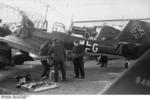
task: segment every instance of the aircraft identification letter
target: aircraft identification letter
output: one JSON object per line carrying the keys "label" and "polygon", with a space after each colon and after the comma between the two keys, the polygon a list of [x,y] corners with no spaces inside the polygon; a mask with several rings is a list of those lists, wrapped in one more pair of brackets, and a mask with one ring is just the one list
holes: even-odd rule
{"label": "aircraft identification letter", "polygon": [[80,45],[85,45],[85,51],[86,53],[89,52],[97,53],[98,51],[98,44],[97,43],[93,43],[89,41],[84,40],[80,40]]}
{"label": "aircraft identification letter", "polygon": [[99,52],[98,51],[98,44],[94,43],[92,47],[92,51],[95,53]]}
{"label": "aircraft identification letter", "polygon": [[85,52],[89,52],[91,49],[91,43],[90,45],[89,41],[86,42]]}

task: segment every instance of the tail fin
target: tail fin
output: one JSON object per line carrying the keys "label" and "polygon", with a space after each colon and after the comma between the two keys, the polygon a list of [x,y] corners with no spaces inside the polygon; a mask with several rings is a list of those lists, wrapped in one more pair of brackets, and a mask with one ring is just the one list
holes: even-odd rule
{"label": "tail fin", "polygon": [[150,50],[149,50],[140,58],[139,59],[135,64],[127,71],[120,77],[109,87],[104,91],[103,92],[102,94],[150,94],[150,60],[149,62],[150,56]]}
{"label": "tail fin", "polygon": [[136,20],[131,20],[120,34],[117,39],[119,40],[119,42],[133,43],[144,44],[150,42],[150,23],[142,21]]}

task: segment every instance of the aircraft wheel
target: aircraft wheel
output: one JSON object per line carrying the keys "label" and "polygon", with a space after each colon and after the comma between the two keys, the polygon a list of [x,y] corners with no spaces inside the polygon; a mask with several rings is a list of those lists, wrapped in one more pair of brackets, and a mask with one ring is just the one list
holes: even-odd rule
{"label": "aircraft wheel", "polygon": [[14,59],[14,64],[18,65],[22,65],[24,62],[24,60]]}
{"label": "aircraft wheel", "polygon": [[0,69],[4,69],[6,65],[2,63],[0,63],[1,65],[0,64]]}
{"label": "aircraft wheel", "polygon": [[125,68],[128,68],[127,64],[126,66],[125,64]]}
{"label": "aircraft wheel", "polygon": [[24,57],[21,56],[23,55],[14,55],[13,58],[14,64],[18,65],[22,65],[24,62]]}
{"label": "aircraft wheel", "polygon": [[100,67],[103,68],[104,66],[102,63]]}

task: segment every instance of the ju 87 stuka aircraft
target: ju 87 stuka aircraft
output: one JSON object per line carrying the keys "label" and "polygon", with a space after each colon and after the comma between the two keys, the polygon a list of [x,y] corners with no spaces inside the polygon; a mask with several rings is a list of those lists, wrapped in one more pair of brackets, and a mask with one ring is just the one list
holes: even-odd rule
{"label": "ju 87 stuka aircraft", "polygon": [[149,62],[150,56],[150,49],[149,51],[150,45],[150,23],[145,22],[143,21],[135,20],[131,20],[119,35],[116,39],[119,42],[117,47],[114,52],[121,56],[123,56],[127,59],[129,60],[132,59],[137,59],[135,63],[126,71],[119,77],[110,84],[102,91],[101,90],[100,94],[131,94],[144,94],[149,95],[150,93],[150,60]]}
{"label": "ju 87 stuka aircraft", "polygon": [[[44,31],[40,29],[34,28],[32,30],[28,30],[31,32],[21,33],[18,35],[14,34],[14,33],[3,36],[5,37],[0,37],[1,45],[6,46],[7,46],[6,49],[2,49],[0,58],[1,56],[1,63],[2,63],[6,64],[11,63],[12,59],[7,57],[6,55],[3,55],[3,51],[7,51],[6,52],[12,48],[20,50],[24,52],[29,52],[39,56],[39,50],[41,45],[47,40],[52,40],[57,39],[63,44],[67,51],[68,50],[72,50],[73,46],[73,41],[77,41],[76,40],[80,41],[80,44],[84,46],[86,54],[87,55],[97,55],[104,54],[117,55],[122,56],[129,60],[130,59],[135,59],[142,55],[145,51],[149,49],[150,45],[149,47],[150,39],[149,41],[150,33],[149,35],[150,27],[150,23],[149,23],[142,21],[135,20],[131,20],[124,29],[119,35],[116,39],[112,40],[106,40],[100,41],[96,39],[93,40],[85,38],[82,38],[71,35],[71,33],[66,33],[68,32],[62,33],[63,32],[54,31],[51,33]],[[20,57],[19,59],[21,62],[19,63],[23,63],[25,61],[29,60],[33,60],[34,59],[29,56],[29,58]],[[28,35],[25,37],[23,37],[23,35]],[[26,57],[27,56],[29,55],[25,53]],[[7,55],[10,56],[12,55]]]}

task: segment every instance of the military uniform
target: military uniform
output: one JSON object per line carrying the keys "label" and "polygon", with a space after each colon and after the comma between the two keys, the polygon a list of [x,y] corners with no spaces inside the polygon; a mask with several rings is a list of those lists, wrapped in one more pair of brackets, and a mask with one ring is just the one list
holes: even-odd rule
{"label": "military uniform", "polygon": [[80,74],[83,79],[85,75],[84,68],[84,57],[83,59],[84,53],[84,47],[80,45],[76,45],[78,46],[74,46],[73,49],[73,54],[74,54],[73,58],[74,70],[75,74],[75,78],[78,78]]}
{"label": "military uniform", "polygon": [[101,63],[101,67],[107,67],[108,59],[108,57],[104,55],[101,55],[98,61],[98,65],[99,64]]}
{"label": "military uniform", "polygon": [[54,64],[55,76],[54,74],[55,78],[55,82],[58,82],[59,71],[59,67],[60,65],[61,74],[62,72],[62,77],[64,81],[66,80],[66,76],[65,65],[65,59],[66,55],[64,46],[61,44],[57,42],[57,43],[54,44],[49,52],[49,56],[50,54],[53,58]]}
{"label": "military uniform", "polygon": [[[43,56],[47,56],[48,54],[48,52],[52,44],[50,43],[52,42],[45,41],[47,42],[43,42],[45,43],[41,45],[40,50],[40,55]],[[44,70],[42,74],[42,77],[46,76],[48,79],[50,70],[51,65],[47,63],[49,62],[46,60],[41,60],[41,62],[44,66]]]}

